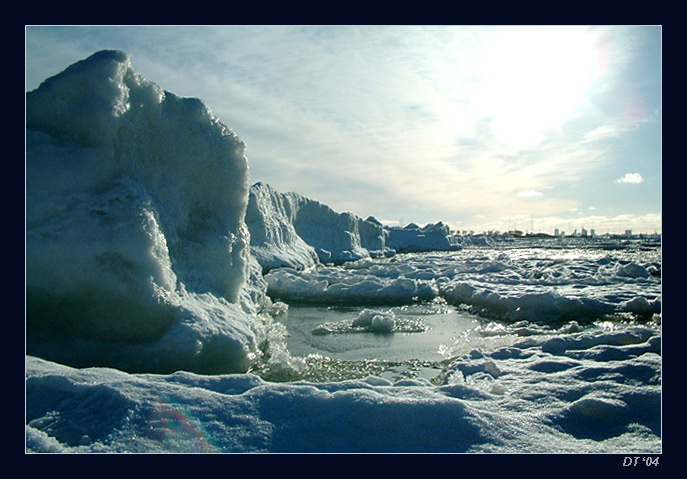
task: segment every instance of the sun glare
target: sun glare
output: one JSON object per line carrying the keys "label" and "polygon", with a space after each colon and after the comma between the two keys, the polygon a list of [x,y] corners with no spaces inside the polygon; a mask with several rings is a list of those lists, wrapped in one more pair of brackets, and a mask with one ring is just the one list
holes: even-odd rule
{"label": "sun glare", "polygon": [[517,147],[536,146],[545,131],[557,128],[563,120],[570,117],[586,100],[586,93],[594,78],[595,68],[599,64],[594,32],[585,27],[512,27],[498,30],[486,48],[484,59],[482,101],[492,120],[492,132],[506,144]]}

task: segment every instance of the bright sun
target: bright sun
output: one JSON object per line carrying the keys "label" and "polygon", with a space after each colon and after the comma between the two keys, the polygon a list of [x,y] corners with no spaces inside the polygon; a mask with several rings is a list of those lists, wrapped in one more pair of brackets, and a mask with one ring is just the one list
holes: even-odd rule
{"label": "bright sun", "polygon": [[522,148],[537,144],[545,131],[558,127],[561,121],[571,116],[577,107],[585,102],[587,89],[593,81],[598,62],[598,53],[595,33],[586,27],[559,26],[555,27],[506,27],[498,31],[486,47],[483,68],[482,106],[491,119],[492,132],[502,141],[511,147]]}

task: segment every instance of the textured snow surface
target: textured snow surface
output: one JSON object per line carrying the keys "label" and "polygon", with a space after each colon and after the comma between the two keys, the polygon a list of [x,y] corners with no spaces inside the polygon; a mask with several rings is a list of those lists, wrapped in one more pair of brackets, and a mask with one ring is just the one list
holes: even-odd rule
{"label": "textured snow surface", "polygon": [[555,338],[525,342],[487,352],[477,348],[449,363],[445,384],[436,385],[418,377],[393,382],[376,376],[333,383],[271,383],[251,374],[205,376],[184,372],[167,375],[128,374],[111,369],[72,369],[35,358],[27,358],[27,450],[38,452],[483,452],[578,453],[596,452],[629,454],[661,452],[661,370],[660,337],[648,329],[638,328],[617,335],[613,332],[573,336],[564,347],[551,347]]}

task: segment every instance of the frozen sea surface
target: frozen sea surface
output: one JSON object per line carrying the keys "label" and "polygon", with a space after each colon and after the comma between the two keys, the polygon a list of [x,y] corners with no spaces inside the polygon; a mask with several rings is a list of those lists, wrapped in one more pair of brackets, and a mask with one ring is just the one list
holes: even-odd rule
{"label": "frozen sea surface", "polygon": [[659,245],[643,242],[608,242],[576,239],[560,240],[522,240],[497,247],[464,249],[459,251],[402,255],[389,259],[368,259],[337,266],[327,266],[297,271],[293,269],[275,270],[267,275],[271,293],[290,302],[288,312],[278,319],[288,328],[288,348],[292,354],[315,362],[324,358],[340,362],[365,361],[372,373],[382,370],[394,378],[400,361],[410,362],[417,373],[428,378],[443,368],[442,363],[477,348],[487,350],[510,346],[527,339],[584,334],[591,335],[640,326],[659,330],[661,305],[661,253]]}
{"label": "frozen sea surface", "polygon": [[588,247],[565,247],[552,240],[551,247],[489,248],[472,248],[450,253],[433,253],[402,255],[382,260],[367,259],[349,263],[341,267],[316,267],[298,271],[290,268],[273,270],[266,275],[270,294],[290,302],[310,302],[320,304],[373,303],[404,304],[441,298],[452,304],[467,306],[473,312],[482,316],[507,321],[525,320],[540,323],[552,323],[568,320],[593,320],[607,314],[628,313],[637,318],[648,317],[660,312],[661,273],[660,248],[623,248],[618,245],[616,250]]}

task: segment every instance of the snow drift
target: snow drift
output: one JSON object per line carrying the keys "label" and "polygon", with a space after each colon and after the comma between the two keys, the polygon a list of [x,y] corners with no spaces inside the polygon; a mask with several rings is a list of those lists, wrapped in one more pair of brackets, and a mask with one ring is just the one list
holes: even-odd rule
{"label": "snow drift", "polygon": [[181,98],[147,81],[132,68],[127,54],[120,51],[101,51],[48,79],[26,96],[26,237],[27,351],[70,364],[108,365],[135,370],[170,371],[175,369],[241,371],[247,368],[248,356],[255,347],[258,322],[248,317],[239,305],[248,273],[249,237],[244,218],[248,196],[248,170],[243,140],[213,116],[209,108],[199,99]]}

